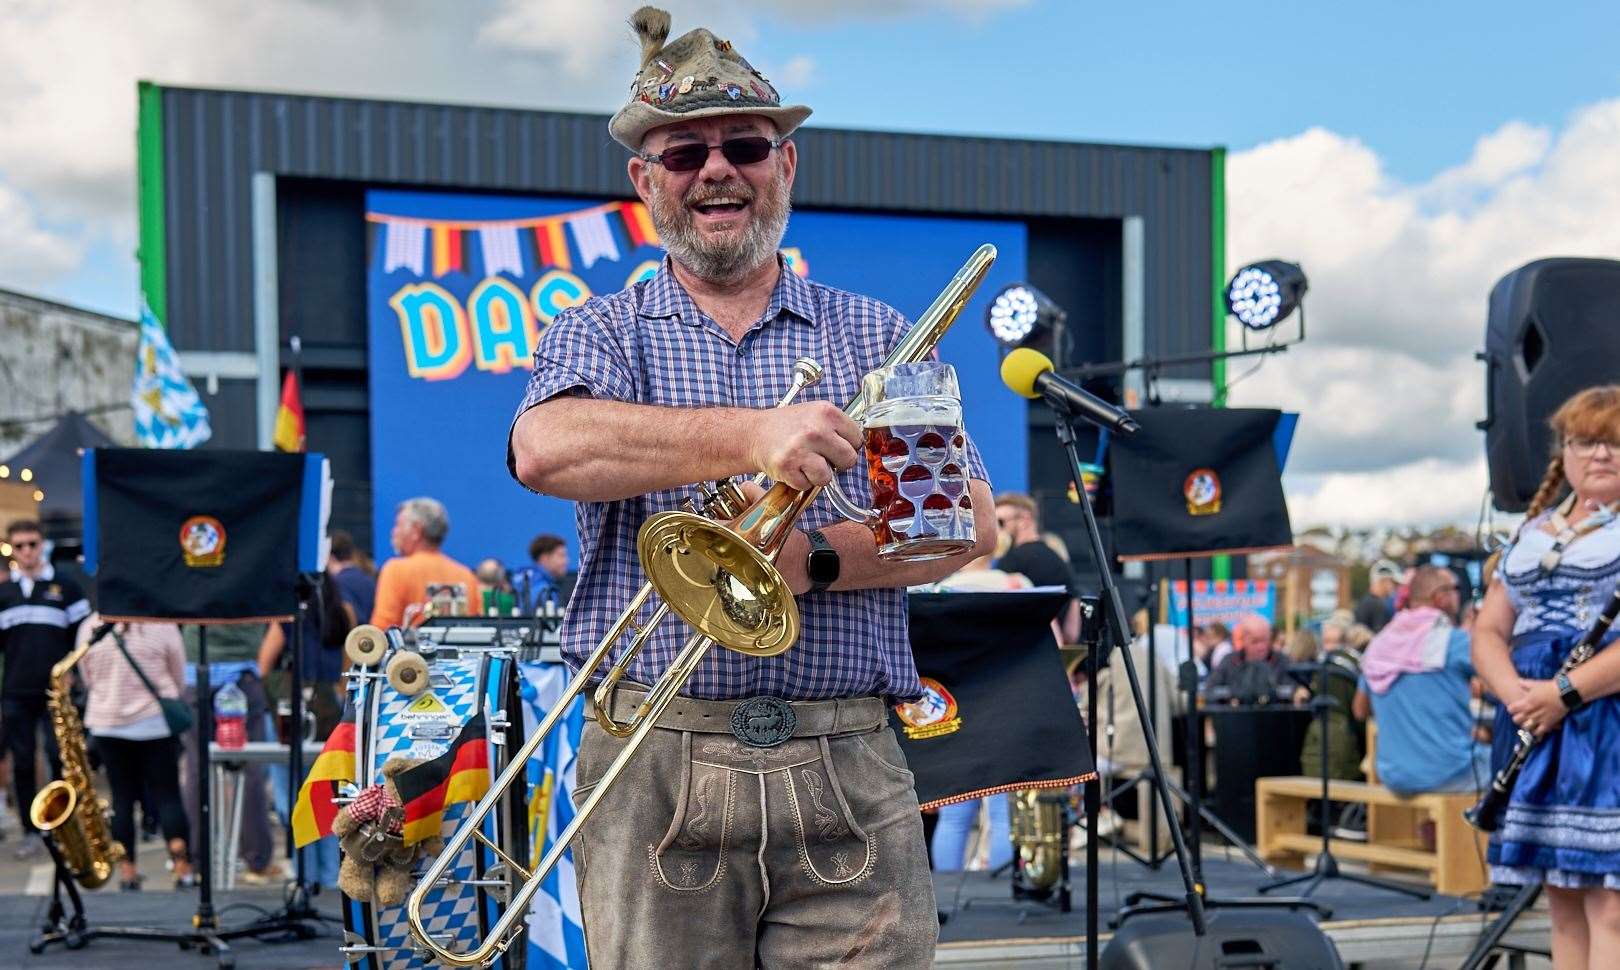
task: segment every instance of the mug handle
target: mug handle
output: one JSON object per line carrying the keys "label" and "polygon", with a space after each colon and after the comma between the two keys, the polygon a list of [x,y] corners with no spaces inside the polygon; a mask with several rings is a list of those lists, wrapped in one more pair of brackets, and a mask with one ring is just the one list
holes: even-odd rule
{"label": "mug handle", "polygon": [[875,533],[880,526],[880,514],[878,510],[861,506],[852,501],[843,491],[835,474],[823,491],[837,512],[852,521],[862,524]]}

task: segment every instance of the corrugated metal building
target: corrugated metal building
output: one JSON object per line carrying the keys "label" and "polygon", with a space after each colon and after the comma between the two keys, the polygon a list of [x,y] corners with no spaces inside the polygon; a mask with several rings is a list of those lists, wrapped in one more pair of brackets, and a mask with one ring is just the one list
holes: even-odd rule
{"label": "corrugated metal building", "polygon": [[[288,337],[303,338],[309,445],[332,456],[340,486],[335,517],[367,543],[370,474],[366,357],[364,191],[372,185],[629,199],[624,152],[607,134],[605,116],[140,85],[141,258],[143,291],[195,375],[212,378],[213,447],[267,447]],[[1029,279],[1069,311],[1071,343],[1066,364],[1198,351],[1222,340],[1219,294],[1224,235],[1224,151],[1122,146],[806,128],[797,133],[801,162],[794,194],[795,208],[1017,219],[1027,225]],[[1044,504],[1061,502],[1062,465],[1044,449],[1032,449],[1030,481]],[[1208,396],[1208,367],[1171,373],[1201,385]]]}

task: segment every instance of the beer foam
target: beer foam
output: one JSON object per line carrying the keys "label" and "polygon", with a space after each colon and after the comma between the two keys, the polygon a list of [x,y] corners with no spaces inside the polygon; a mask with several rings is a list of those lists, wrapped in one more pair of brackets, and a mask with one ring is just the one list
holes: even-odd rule
{"label": "beer foam", "polygon": [[886,427],[904,425],[942,425],[961,426],[961,407],[959,401],[946,397],[929,397],[925,398],[903,398],[880,402],[869,410],[864,424],[868,427]]}

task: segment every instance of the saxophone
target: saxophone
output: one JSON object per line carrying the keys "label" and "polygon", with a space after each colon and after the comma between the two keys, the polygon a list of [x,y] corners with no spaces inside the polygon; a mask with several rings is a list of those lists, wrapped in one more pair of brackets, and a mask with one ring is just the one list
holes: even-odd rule
{"label": "saxophone", "polygon": [[46,699],[62,768],[62,778],[48,783],[34,798],[30,807],[31,824],[54,841],[65,866],[79,884],[90,890],[99,887],[110,879],[114,865],[125,857],[125,846],[112,838],[108,827],[106,802],[96,797],[81,718],[70,696],[69,673],[81,658],[104,634],[98,634],[53,665]]}
{"label": "saxophone", "polygon": [[1015,880],[1025,894],[1043,895],[1056,884],[1062,876],[1066,850],[1066,828],[1063,815],[1066,792],[1029,788],[1011,792],[1010,817],[1011,838],[1017,858]]}

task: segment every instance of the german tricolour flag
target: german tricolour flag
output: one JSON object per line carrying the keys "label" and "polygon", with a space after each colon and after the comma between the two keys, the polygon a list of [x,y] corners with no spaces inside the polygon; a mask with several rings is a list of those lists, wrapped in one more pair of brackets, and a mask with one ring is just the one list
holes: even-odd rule
{"label": "german tricolour flag", "polygon": [[292,830],[296,846],[302,847],[332,833],[332,823],[338,809],[333,800],[341,784],[355,780],[355,710],[352,697],[346,704],[340,721],[333,730],[303,783],[292,816]]}
{"label": "german tricolour flag", "polygon": [[484,713],[480,712],[466,722],[446,752],[395,777],[395,782],[404,811],[404,843],[410,845],[440,833],[445,807],[456,802],[477,800],[485,794],[489,785],[488,756]]}

